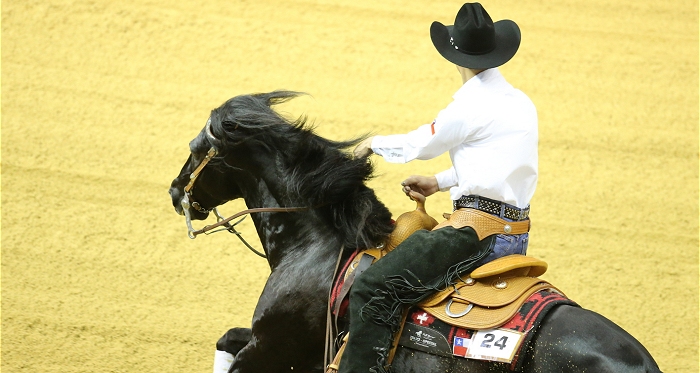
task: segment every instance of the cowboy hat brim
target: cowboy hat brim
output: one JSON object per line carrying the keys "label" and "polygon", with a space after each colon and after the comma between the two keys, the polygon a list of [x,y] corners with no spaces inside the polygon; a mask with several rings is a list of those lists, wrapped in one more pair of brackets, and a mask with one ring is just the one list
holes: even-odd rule
{"label": "cowboy hat brim", "polygon": [[436,49],[444,58],[453,63],[460,66],[473,69],[486,69],[499,66],[510,60],[515,54],[519,48],[521,37],[520,30],[516,23],[510,20],[501,20],[494,23],[496,43],[496,48],[487,53],[481,54],[469,54],[457,50],[451,42],[451,35],[453,26],[446,26],[441,23],[436,21],[432,23],[430,30],[431,39]]}

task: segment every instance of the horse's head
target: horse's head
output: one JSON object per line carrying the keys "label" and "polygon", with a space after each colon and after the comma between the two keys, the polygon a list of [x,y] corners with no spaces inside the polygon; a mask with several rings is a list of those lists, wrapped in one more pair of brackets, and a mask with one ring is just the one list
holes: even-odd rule
{"label": "horse's head", "polygon": [[206,125],[190,143],[190,155],[179,174],[172,182],[169,191],[176,212],[196,220],[203,220],[216,207],[231,200],[246,197],[243,185],[249,185],[249,189],[258,189],[257,181],[262,173],[275,173],[274,166],[269,164],[270,157],[265,157],[264,153],[273,154],[280,151],[280,140],[285,138],[284,133],[273,136],[264,136],[272,132],[293,128],[272,109],[272,105],[286,101],[298,95],[296,92],[277,91],[268,94],[248,95],[234,97],[212,111]]}
{"label": "horse's head", "polygon": [[243,197],[233,178],[234,173],[227,169],[220,154],[221,142],[214,137],[211,131],[211,117],[200,133],[190,143],[190,154],[179,174],[172,182],[169,191],[176,212],[182,215],[188,214],[193,220],[204,220],[214,208],[228,201]]}
{"label": "horse's head", "polygon": [[[278,114],[272,107],[298,96],[297,92],[275,91],[270,93],[236,96],[212,111],[205,127],[190,144],[190,156],[177,178],[171,183],[170,194],[176,211],[186,216],[191,231],[190,220],[204,220],[215,207],[237,198],[244,198],[248,208],[302,208],[307,211],[304,221],[287,222],[286,226],[309,225],[297,231],[324,229],[330,229],[345,240],[345,247],[351,248],[381,242],[393,229],[390,213],[364,182],[372,177],[373,167],[365,158],[356,159],[346,150],[357,145],[363,138],[344,141],[332,141],[316,135],[303,117],[296,120],[290,120]],[[268,223],[269,216],[259,214],[255,225],[262,226]],[[278,215],[274,223],[280,225],[280,219],[296,219],[295,215]],[[260,232],[274,232],[276,228],[261,229]]]}

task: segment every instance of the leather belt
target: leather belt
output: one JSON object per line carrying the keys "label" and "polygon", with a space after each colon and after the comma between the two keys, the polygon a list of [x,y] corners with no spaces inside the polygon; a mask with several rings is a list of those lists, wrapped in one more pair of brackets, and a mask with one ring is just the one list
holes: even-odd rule
{"label": "leather belt", "polygon": [[474,209],[466,208],[456,210],[449,216],[447,220],[437,225],[433,230],[437,230],[446,226],[451,226],[457,229],[469,226],[474,229],[480,241],[489,236],[497,234],[503,234],[516,235],[528,233],[530,229],[530,220],[511,222],[502,219],[496,216]]}
{"label": "leather belt", "polygon": [[453,201],[454,210],[461,208],[471,208],[486,212],[500,217],[518,221],[527,219],[529,215],[529,206],[523,209],[495,200],[475,195],[471,195],[467,196],[463,196],[457,200]]}

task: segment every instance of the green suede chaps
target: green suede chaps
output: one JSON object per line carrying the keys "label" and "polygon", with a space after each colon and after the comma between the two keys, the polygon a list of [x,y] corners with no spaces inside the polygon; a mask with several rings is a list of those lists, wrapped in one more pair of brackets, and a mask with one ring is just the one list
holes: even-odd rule
{"label": "green suede chaps", "polygon": [[414,233],[383,258],[372,265],[355,280],[351,289],[349,301],[350,325],[349,331],[350,336],[340,363],[339,373],[366,373],[370,372],[383,373],[388,369],[386,359],[392,345],[394,335],[399,329],[403,312],[406,307],[417,303],[438,291],[443,290],[459,282],[462,275],[468,274],[492,251],[496,236],[491,236],[479,241],[474,230],[469,227],[458,229],[449,226],[433,231],[420,230]]}

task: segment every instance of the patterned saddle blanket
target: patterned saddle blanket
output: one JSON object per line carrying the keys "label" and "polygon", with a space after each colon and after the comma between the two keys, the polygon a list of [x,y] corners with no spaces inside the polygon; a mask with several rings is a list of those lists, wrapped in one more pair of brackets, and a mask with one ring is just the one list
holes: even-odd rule
{"label": "patterned saddle blanket", "polygon": [[523,304],[519,307],[511,318],[501,325],[486,329],[476,329],[463,327],[439,318],[418,306],[412,307],[409,311],[401,334],[398,340],[398,344],[404,347],[442,356],[451,356],[492,361],[508,365],[510,371],[519,371],[522,364],[520,357],[525,350],[537,331],[539,325],[549,311],[555,307],[564,304],[578,306],[555,289],[541,289],[529,295]]}

